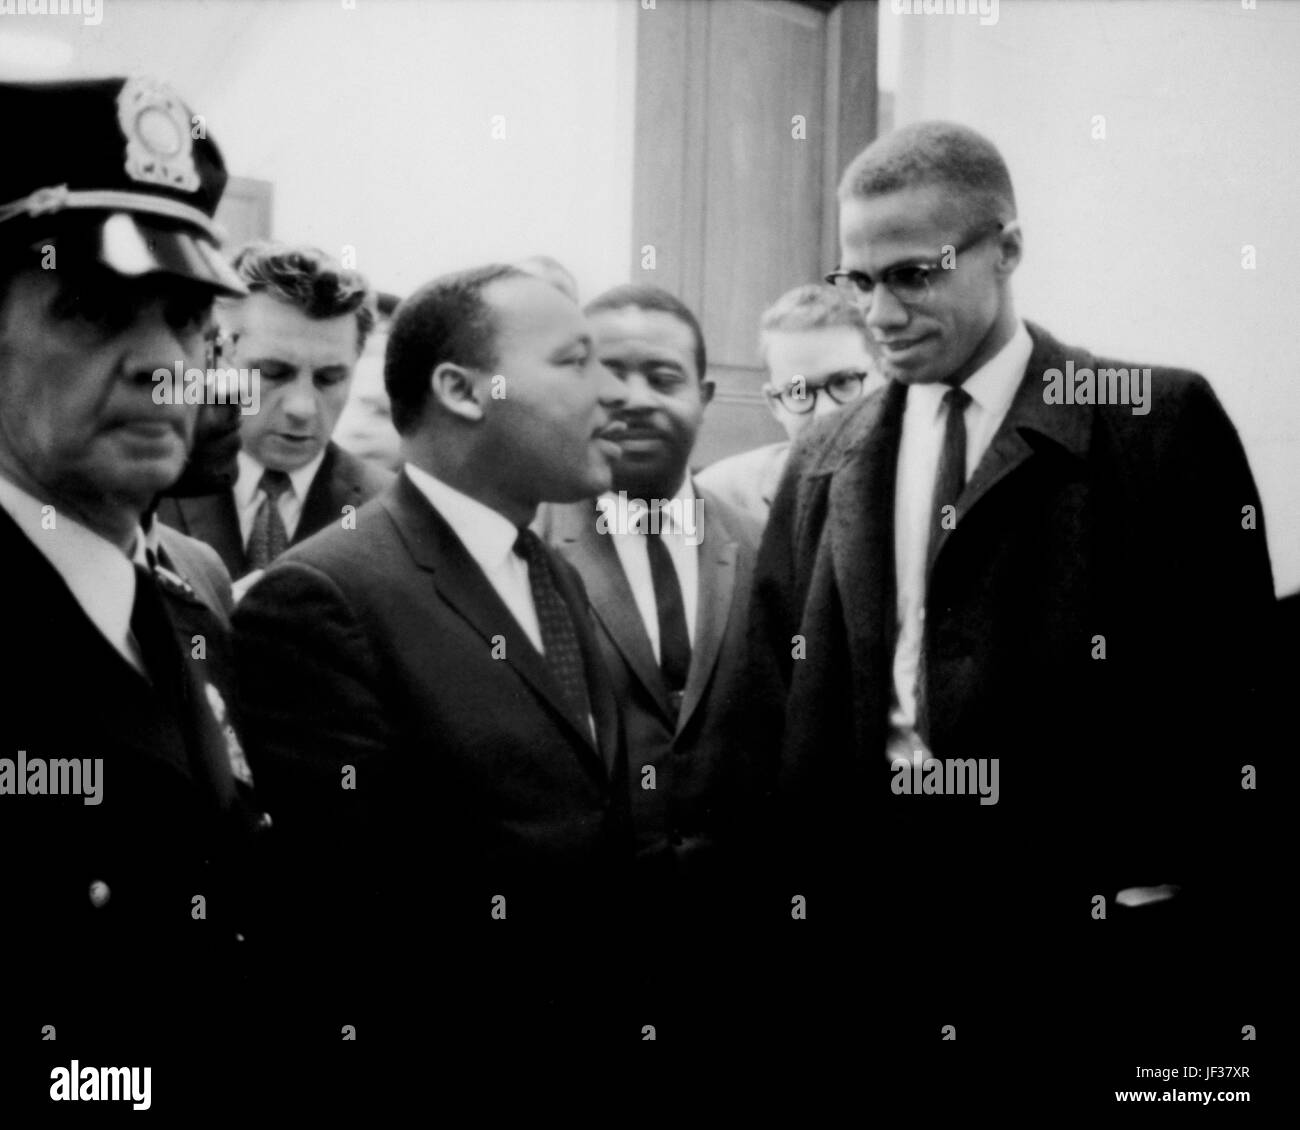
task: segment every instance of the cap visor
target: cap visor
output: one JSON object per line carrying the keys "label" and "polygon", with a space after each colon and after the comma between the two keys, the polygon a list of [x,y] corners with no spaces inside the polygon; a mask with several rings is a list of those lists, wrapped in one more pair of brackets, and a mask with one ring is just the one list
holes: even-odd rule
{"label": "cap visor", "polygon": [[247,295],[247,289],[216,246],[204,235],[182,225],[154,220],[135,213],[116,212],[108,216],[99,231],[98,260],[123,276],[136,277],[154,273],[163,273],[190,279],[209,286],[221,293],[235,297]]}

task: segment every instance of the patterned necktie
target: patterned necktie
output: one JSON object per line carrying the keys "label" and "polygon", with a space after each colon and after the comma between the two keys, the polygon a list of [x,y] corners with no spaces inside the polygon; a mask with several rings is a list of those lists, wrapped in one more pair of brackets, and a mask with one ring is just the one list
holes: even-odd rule
{"label": "patterned necktie", "polygon": [[645,537],[655,598],[659,630],[660,667],[671,701],[680,706],[680,694],[686,683],[691,657],[691,647],[681,586],[668,549],[663,540],[662,531],[658,534],[651,531],[647,513],[638,524],[638,530]]}
{"label": "patterned necktie", "polygon": [[263,570],[288,547],[288,536],[279,508],[278,501],[281,495],[293,488],[287,472],[267,469],[259,480],[259,489],[263,491],[265,496],[255,515],[247,549],[249,570]]}
{"label": "patterned necktie", "polygon": [[590,733],[588,718],[591,713],[583,659],[572,615],[554,579],[546,550],[538,536],[528,528],[521,528],[513,551],[527,563],[531,591],[543,642],[544,658],[561,692],[562,699],[571,717],[583,734]]}
{"label": "patterned necktie", "polygon": [[[929,592],[929,578],[944,526],[944,509],[949,506],[954,521],[958,502],[966,483],[966,432],[964,411],[972,401],[971,395],[959,386],[948,390],[943,397],[946,413],[944,438],[932,499],[929,536],[926,559],[926,609],[930,611]],[[929,697],[927,682],[926,638],[928,633],[923,630],[916,684],[916,730],[928,747],[930,740]]]}

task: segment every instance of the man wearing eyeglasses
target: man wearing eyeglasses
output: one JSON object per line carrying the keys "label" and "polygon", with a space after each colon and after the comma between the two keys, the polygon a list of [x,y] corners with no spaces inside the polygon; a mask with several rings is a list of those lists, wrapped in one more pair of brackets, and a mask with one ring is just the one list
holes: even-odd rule
{"label": "man wearing eyeglasses", "polygon": [[765,522],[792,444],[811,423],[835,412],[883,383],[874,372],[865,324],[857,305],[828,285],[808,284],[791,289],[763,314],[760,324],[760,349],[769,374],[763,390],[770,411],[788,435],[786,440],[722,459],[695,476],[698,483],[732,505]]}
{"label": "man wearing eyeglasses", "polygon": [[[876,945],[911,958],[960,952],[986,982],[1030,984],[1036,956],[1118,936],[1166,922],[1229,922],[1242,907],[1244,867],[1232,861],[1227,829],[1253,812],[1242,769],[1260,756],[1261,656],[1274,594],[1258,496],[1237,434],[1204,378],[1183,370],[1149,368],[1146,406],[1050,395],[1062,373],[1143,372],[1063,344],[1016,314],[1010,282],[1025,248],[1009,174],[994,145],[966,126],[931,121],[880,138],[851,163],[840,185],[841,266],[828,277],[860,304],[889,384],[808,431],[793,448],[760,552],[753,609],[756,746],[773,764],[790,896],[805,895],[807,920],[869,914]],[[936,1024],[938,1016],[917,1008],[905,1023]],[[959,795],[954,762],[968,785]]]}

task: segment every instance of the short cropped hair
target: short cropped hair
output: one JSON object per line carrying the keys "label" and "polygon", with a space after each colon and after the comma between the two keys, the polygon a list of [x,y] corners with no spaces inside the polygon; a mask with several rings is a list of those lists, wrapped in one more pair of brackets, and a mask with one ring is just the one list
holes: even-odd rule
{"label": "short cropped hair", "polygon": [[694,341],[694,358],[698,380],[704,380],[707,368],[707,355],[702,328],[692,311],[678,298],[662,288],[644,284],[623,284],[605,291],[586,305],[583,312],[589,316],[605,311],[619,310],[631,307],[643,310],[665,313],[684,323],[691,331]]}
{"label": "short cropped hair", "polygon": [[376,323],[376,296],[361,272],[345,268],[336,260],[317,248],[257,240],[240,248],[231,264],[252,294],[263,293],[293,306],[310,318],[323,320],[354,313],[357,326],[358,354],[364,349],[366,339]]}
{"label": "short cropped hair", "polygon": [[491,284],[504,279],[532,277],[525,272],[508,264],[493,264],[442,276],[421,287],[399,305],[393,317],[385,353],[384,382],[390,400],[393,424],[399,434],[406,435],[416,427],[425,410],[430,393],[429,377],[436,367],[448,362],[483,370],[496,367],[496,324],[490,305],[484,300],[483,291]]}
{"label": "short cropped hair", "polygon": [[815,283],[798,286],[788,291],[762,314],[759,326],[759,351],[766,357],[766,335],[770,332],[798,332],[843,326],[856,330],[868,344],[869,335],[862,311],[836,288],[825,284]]}
{"label": "short cropped hair", "polygon": [[868,198],[917,187],[939,186],[964,199],[974,221],[1007,221],[1016,217],[1016,205],[1009,171],[996,147],[986,137],[965,125],[943,121],[926,121],[905,126],[874,141],[849,164],[839,184],[839,199]]}
{"label": "short cropped hair", "polygon": [[525,272],[549,282],[577,304],[578,290],[576,278],[569,269],[552,256],[545,254],[538,254],[519,261],[515,265]]}

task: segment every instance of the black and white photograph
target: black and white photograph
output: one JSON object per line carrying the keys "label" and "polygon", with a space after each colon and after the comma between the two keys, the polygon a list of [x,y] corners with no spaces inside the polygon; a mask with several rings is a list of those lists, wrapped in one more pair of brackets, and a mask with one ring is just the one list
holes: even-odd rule
{"label": "black and white photograph", "polygon": [[1286,784],[1297,738],[1287,703],[1300,685],[1300,362],[1293,297],[1300,235],[1300,3],[1293,0],[0,0],[0,540],[9,645],[0,726],[0,1120],[14,1127],[149,1116],[173,1126],[252,1116],[385,1126],[482,1104],[526,1103],[531,1118],[573,1117],[626,1071],[623,1098],[738,1119],[787,1098],[807,1124],[952,1114],[1048,1126],[1137,1107],[1133,1118],[1276,1124],[1286,1107]]}

